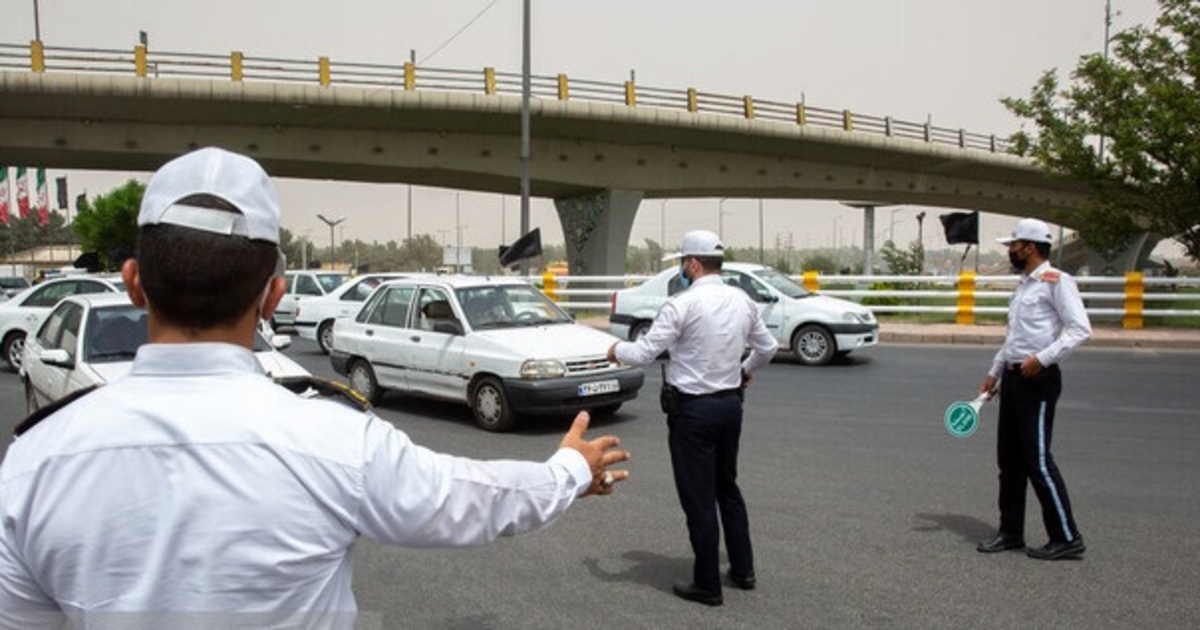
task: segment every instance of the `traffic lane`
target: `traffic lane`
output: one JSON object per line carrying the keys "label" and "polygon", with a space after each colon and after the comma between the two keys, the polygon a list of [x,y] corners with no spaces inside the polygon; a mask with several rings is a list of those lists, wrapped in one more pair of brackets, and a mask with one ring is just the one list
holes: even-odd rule
{"label": "traffic lane", "polygon": [[[669,585],[690,575],[690,553],[666,454],[666,430],[656,400],[658,369],[647,369],[646,394],[616,417],[611,428],[633,452],[632,478],[608,499],[586,500],[549,531],[469,552],[415,552],[370,544],[355,587],[363,607],[389,618],[433,626],[554,627],[577,623],[623,623],[636,627],[874,626],[923,627],[1106,624],[1116,617],[1135,624],[1184,625],[1199,612],[1191,592],[1196,570],[1177,559],[1196,557],[1196,462],[1191,460],[1200,439],[1194,427],[1181,433],[1173,425],[1190,423],[1196,396],[1181,376],[1198,368],[1200,355],[1133,351],[1081,351],[1069,364],[1055,447],[1091,550],[1083,562],[1043,564],[1017,553],[985,556],[973,551],[976,541],[993,533],[996,521],[995,402],[984,407],[981,430],[966,440],[949,437],[941,421],[947,403],[973,397],[993,355],[994,349],[916,346],[879,348],[832,367],[809,368],[777,362],[760,373],[749,394],[741,460],[741,483],[748,500],[758,562],[759,589],[749,594],[726,589],[726,607],[718,613],[673,598]],[[546,445],[523,434],[484,435],[464,421],[454,423],[459,437],[445,436],[427,410],[414,417],[404,408],[412,399],[386,401],[379,412],[405,427],[417,441],[475,457],[544,457]],[[1032,544],[1045,542],[1037,507],[1031,495],[1027,530]],[[1133,403],[1156,420],[1135,428],[1125,412]],[[1124,445],[1133,437],[1149,445],[1142,455],[1128,455]],[[569,596],[570,610],[559,610],[543,602]],[[404,583],[403,593],[381,585]],[[1145,483],[1160,484],[1154,492],[1143,492]],[[1160,479],[1159,467],[1176,479]]]}
{"label": "traffic lane", "polygon": [[[690,553],[666,454],[666,429],[657,407],[658,369],[648,368],[644,394],[601,428],[619,435],[633,454],[631,479],[613,497],[585,499],[548,531],[473,550],[410,550],[359,541],[354,584],[362,609],[381,616],[386,627],[554,627],[619,623],[635,627],[864,626],[932,627],[1106,624],[1119,618],[1131,624],[1184,626],[1199,614],[1192,592],[1197,572],[1190,561],[1199,551],[1195,533],[1198,430],[1193,410],[1199,396],[1185,379],[1200,366],[1200,354],[1082,349],[1066,367],[1065,395],[1059,406],[1055,447],[1090,551],[1082,562],[1038,563],[1018,553],[984,556],[973,551],[975,541],[991,533],[995,521],[994,402],[984,407],[980,431],[965,441],[949,437],[940,415],[950,401],[973,397],[994,349],[965,347],[891,346],[854,354],[838,365],[812,369],[778,361],[760,372],[749,393],[741,459],[741,484],[749,502],[760,589],[747,593],[726,589],[726,607],[716,611],[671,597],[670,584],[689,575]],[[543,459],[556,447],[563,426],[548,420],[500,436],[475,429],[464,406],[391,396],[376,411],[430,448],[472,457]],[[0,398],[6,410],[22,402],[14,374],[0,374]],[[288,352],[317,373],[327,358],[298,344]],[[1032,496],[1026,529],[1033,544],[1044,536]]]}

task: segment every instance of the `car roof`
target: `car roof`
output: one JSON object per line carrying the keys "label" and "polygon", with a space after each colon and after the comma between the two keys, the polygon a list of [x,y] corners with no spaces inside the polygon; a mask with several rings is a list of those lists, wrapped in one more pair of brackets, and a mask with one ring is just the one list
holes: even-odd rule
{"label": "car roof", "polygon": [[126,304],[133,305],[127,293],[123,292],[107,292],[105,293],[77,294],[64,297],[59,303],[69,301],[77,303],[89,308]]}
{"label": "car roof", "polygon": [[25,288],[13,295],[10,299],[13,304],[18,303],[30,294],[45,286],[66,282],[76,282],[80,280],[97,280],[116,287],[123,284],[123,278],[118,274],[106,274],[102,275],[84,274],[73,274],[44,280],[44,281]]}
{"label": "car roof", "polygon": [[351,274],[345,271],[327,270],[285,270],[285,275],[309,274],[318,275],[335,275],[348,276]]}
{"label": "car roof", "polygon": [[385,284],[392,285],[421,284],[439,286],[453,290],[463,288],[482,286],[531,286],[530,282],[524,278],[513,276],[483,276],[461,275],[418,275],[401,279],[389,281]]}

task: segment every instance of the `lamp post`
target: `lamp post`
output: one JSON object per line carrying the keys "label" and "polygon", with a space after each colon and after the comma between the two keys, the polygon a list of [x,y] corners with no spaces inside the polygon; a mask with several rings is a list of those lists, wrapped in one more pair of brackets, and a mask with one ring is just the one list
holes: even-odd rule
{"label": "lamp post", "polygon": [[41,41],[40,32],[40,18],[39,5],[38,0],[33,0],[34,17],[35,35],[35,41]]}
{"label": "lamp post", "polygon": [[330,268],[332,269],[336,262],[335,249],[335,241],[334,228],[346,220],[346,217],[341,217],[335,220],[331,220],[318,212],[317,217],[329,227],[330,235]]}
{"label": "lamp post", "polygon": [[[531,61],[530,24],[531,0],[523,0],[522,75],[522,92],[520,126],[520,159],[519,163],[520,187],[520,232],[518,237],[524,236],[530,229],[530,113],[531,83]],[[522,276],[528,275],[528,259],[519,262],[519,269]]]}
{"label": "lamp post", "polygon": [[763,201],[760,197],[758,205],[759,235],[760,264],[765,264],[764,232],[764,216]]}
{"label": "lamp post", "polygon": [[921,272],[924,273],[925,250],[923,238],[923,220],[927,214],[924,210],[915,215],[918,223],[918,240],[920,251],[920,258]]}
{"label": "lamp post", "polygon": [[720,241],[724,244],[723,229],[723,217],[724,213],[723,206],[728,199],[727,197],[719,199],[718,210],[718,236]]}

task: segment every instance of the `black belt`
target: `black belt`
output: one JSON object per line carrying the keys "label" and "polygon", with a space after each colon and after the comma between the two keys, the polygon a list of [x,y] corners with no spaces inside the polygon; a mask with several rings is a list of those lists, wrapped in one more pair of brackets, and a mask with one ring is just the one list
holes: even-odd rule
{"label": "black belt", "polygon": [[733,389],[720,390],[713,392],[701,394],[691,394],[680,392],[679,395],[682,400],[688,400],[712,397],[727,397],[740,395],[741,388],[731,388]]}

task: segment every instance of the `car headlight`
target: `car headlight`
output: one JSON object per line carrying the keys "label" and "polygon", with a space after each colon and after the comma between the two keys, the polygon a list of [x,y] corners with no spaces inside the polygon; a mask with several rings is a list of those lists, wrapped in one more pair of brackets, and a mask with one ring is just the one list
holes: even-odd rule
{"label": "car headlight", "polygon": [[862,313],[847,312],[843,316],[843,320],[849,323],[862,324],[870,324],[874,322],[873,314],[869,311]]}
{"label": "car headlight", "polygon": [[521,379],[538,379],[559,378],[565,375],[565,366],[561,361],[555,360],[539,360],[531,359],[526,361],[521,365],[520,372]]}

